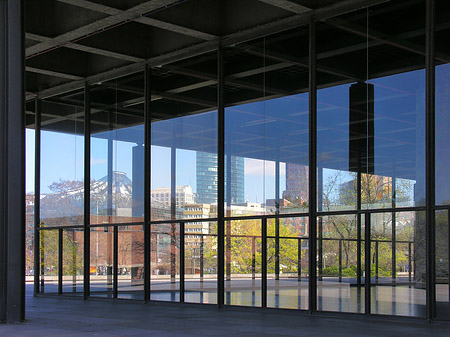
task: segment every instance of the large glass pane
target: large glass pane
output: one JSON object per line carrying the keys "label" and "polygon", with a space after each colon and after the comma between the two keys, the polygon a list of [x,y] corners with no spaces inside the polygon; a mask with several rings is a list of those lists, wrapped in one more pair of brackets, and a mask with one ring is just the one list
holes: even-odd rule
{"label": "large glass pane", "polygon": [[387,214],[376,213],[371,215],[371,308],[371,312],[375,314],[426,317],[426,257],[425,212],[400,212]]}
{"label": "large glass pane", "polygon": [[58,288],[59,246],[59,230],[41,230],[40,233],[40,293],[58,293]]}
{"label": "large glass pane", "polygon": [[26,239],[26,282],[34,282],[34,220],[35,202],[34,181],[35,163],[35,130],[27,128],[25,133],[26,141],[26,175],[25,179],[26,187],[25,203]]}
{"label": "large glass pane", "polygon": [[238,220],[236,221],[227,221],[225,224],[225,304],[229,305],[261,307],[261,265],[262,261],[261,242],[261,220]]}
{"label": "large glass pane", "polygon": [[91,225],[100,224],[142,222],[144,211],[144,88],[143,73],[137,73],[128,76],[104,82],[93,84],[91,88],[91,146],[90,221]]}
{"label": "large glass pane", "polygon": [[189,222],[185,224],[185,302],[215,304],[217,303],[217,244],[217,222]]}
{"label": "large glass pane", "polygon": [[180,224],[151,224],[151,282],[150,286],[151,292],[151,300],[178,302],[180,299]]}
{"label": "large glass pane", "polygon": [[303,27],[231,47],[226,50],[225,71],[226,75],[225,96],[225,190],[226,210],[228,216],[260,214],[299,213],[307,211],[308,199],[308,159],[308,135],[309,131],[308,114],[308,30]]}
{"label": "large glass pane", "polygon": [[152,122],[151,127],[151,220],[206,218],[212,218],[217,216],[217,190],[218,184],[217,141],[217,113],[216,109],[217,101],[217,53],[215,52],[172,64],[152,69],[152,100],[150,105]]}
{"label": "large glass pane", "polygon": [[72,295],[83,295],[84,287],[83,289],[84,271],[84,231],[81,229],[66,229],[62,231],[63,238],[62,243],[63,243],[62,256],[63,267],[62,276],[62,292]]}
{"label": "large glass pane", "polygon": [[[368,10],[368,44],[367,58],[368,124],[367,155],[365,161],[367,169],[362,180],[362,207],[373,208],[418,206],[425,206],[425,55],[425,1],[404,1],[395,6],[391,4],[381,4]],[[376,41],[375,36],[387,34],[388,40]],[[396,36],[393,44],[390,36]],[[407,23],[404,23],[404,17],[408,17]],[[373,124],[370,120],[373,112]],[[370,101],[373,94],[373,105]],[[373,129],[373,137],[370,130]]]}
{"label": "large glass pane", "polygon": [[308,279],[309,273],[308,248],[308,218],[294,218],[268,219],[267,226],[267,306],[275,308],[301,309],[306,311],[309,307],[308,298]]}
{"label": "large glass pane", "polygon": [[[436,73],[435,92],[436,137],[435,142],[436,160],[435,164],[436,184],[436,205],[450,205],[450,182],[448,168],[450,164],[450,150],[448,145],[449,139],[448,131],[450,127],[450,120],[449,116],[450,106],[449,102],[450,78],[450,58],[443,60],[442,57],[436,59],[437,65],[435,69]],[[439,0],[435,2],[437,7],[436,14],[436,48],[438,54],[447,54],[450,52],[448,44],[448,35],[450,31],[445,25],[448,24],[449,19],[446,14],[450,9],[448,1]]]}
{"label": "large glass pane", "polygon": [[91,228],[90,235],[90,296],[113,298],[113,251],[118,248],[114,246],[113,231],[113,227],[109,226],[99,227]]}
{"label": "large glass pane", "polygon": [[40,204],[40,211],[41,225],[46,227],[83,225],[84,220],[84,136],[84,91],[76,91],[43,100],[41,104],[42,115],[41,126],[41,133]]}
{"label": "large glass pane", "polygon": [[117,268],[118,290],[118,297],[122,298],[140,300],[144,300],[144,234],[143,225],[137,225],[133,226],[118,226],[118,264]]}
{"label": "large glass pane", "polygon": [[318,288],[318,310],[360,313],[364,313],[364,286],[365,280],[363,272],[364,270],[364,219],[362,216],[360,224],[358,219],[361,215],[335,215],[335,216],[318,217],[317,229],[318,237],[317,244],[318,250],[317,254],[318,258],[317,262],[318,276],[317,284]]}
{"label": "large glass pane", "polygon": [[[328,20],[318,26],[318,137],[318,184],[319,210],[333,210],[362,208],[386,208],[424,205],[425,194],[425,115],[424,111],[425,83],[424,59],[425,7],[423,1],[410,2],[404,1],[395,5],[383,4]],[[399,25],[405,15],[409,15],[408,25]],[[378,38],[386,35],[385,39]],[[397,36],[391,40],[392,35]]]}
{"label": "large glass pane", "polygon": [[[436,31],[435,35],[436,41],[435,94],[435,201],[436,205],[450,205],[450,178],[448,169],[450,165],[450,149],[448,145],[450,140],[449,134],[450,124],[450,98],[449,94],[450,90],[450,51],[448,39],[450,33],[448,13],[450,9],[450,2],[443,0],[436,0]],[[435,233],[436,237],[436,244],[435,248],[436,258],[436,311],[438,319],[450,320],[450,295],[449,288],[450,280],[449,276],[450,268],[449,262],[450,258],[450,241],[449,220],[447,211],[440,211],[436,213]]]}

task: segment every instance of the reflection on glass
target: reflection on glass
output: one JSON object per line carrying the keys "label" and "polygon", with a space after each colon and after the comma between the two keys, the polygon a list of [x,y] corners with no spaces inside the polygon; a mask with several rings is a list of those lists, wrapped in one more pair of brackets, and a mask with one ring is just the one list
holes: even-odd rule
{"label": "reflection on glass", "polygon": [[90,235],[90,295],[93,296],[113,298],[113,249],[118,247],[114,247],[113,232],[113,227],[106,226],[104,227],[99,227],[91,228]]}
{"label": "reflection on glass", "polygon": [[307,211],[309,200],[309,161],[308,66],[308,28],[300,27],[279,34],[275,34],[230,47],[226,50],[225,59],[226,82],[225,89],[225,191],[226,211],[228,216],[291,213],[302,213]]}
{"label": "reflection on glass", "polygon": [[[448,93],[450,89],[450,64],[438,65],[435,69],[436,73],[435,92],[436,90],[435,103],[436,132],[435,145],[435,172],[436,176],[435,185],[435,201],[436,205],[450,205],[450,189],[448,168],[450,165],[450,149],[448,145],[449,141],[448,131],[450,127],[449,109],[450,105]],[[441,45],[446,47],[447,43],[442,40]]]}
{"label": "reflection on glass", "polygon": [[26,279],[28,282],[34,280],[34,243],[35,245],[34,229],[35,196],[34,186],[35,156],[35,131],[32,129],[26,129],[25,138],[26,136],[26,178],[25,176],[26,186],[25,204],[26,238]]}
{"label": "reflection on glass", "polygon": [[334,216],[319,217],[317,225],[318,241],[317,240],[318,254],[318,259],[317,263],[318,271],[318,310],[329,311],[364,313],[364,279],[362,271],[364,270],[364,225],[358,226],[358,215],[338,215]]}
{"label": "reflection on glass", "polygon": [[84,290],[83,286],[84,274],[84,231],[79,229],[68,229],[63,231],[63,247],[62,251],[63,257],[63,269],[62,273],[63,277],[62,282],[62,289],[63,293],[67,293],[73,295],[82,295]]}
{"label": "reflection on glass", "polygon": [[[308,203],[308,181],[309,177],[308,168],[308,94],[299,94],[280,98],[226,108],[225,145],[225,177],[227,208],[227,214],[232,216],[241,215],[253,215],[271,213],[293,213],[306,212]],[[231,180],[231,184],[226,183]]]}
{"label": "reflection on glass", "polygon": [[440,319],[450,320],[450,280],[449,276],[450,266],[450,253],[449,246],[450,240],[449,219],[449,215],[448,211],[437,211],[435,216],[436,244],[436,302],[437,317]]}
{"label": "reflection on glass", "polygon": [[225,224],[225,305],[231,305],[261,307],[261,265],[262,261],[261,246],[261,220],[237,220],[235,221],[227,221]]}
{"label": "reflection on glass", "polygon": [[59,248],[59,230],[41,230],[40,233],[40,293],[58,293],[58,272],[59,262],[58,258],[59,256],[58,252]]}
{"label": "reflection on glass", "polygon": [[41,188],[40,209],[41,224],[47,227],[56,226],[66,226],[83,225],[84,219],[84,139],[83,135],[84,129],[84,95],[82,91],[68,93],[41,101],[42,120],[41,125],[41,155],[40,184]]}
{"label": "reflection on glass", "polygon": [[378,213],[371,215],[371,309],[371,313],[378,314],[426,317],[426,269],[425,212],[400,212],[387,215]]}
{"label": "reflection on glass", "polygon": [[308,278],[309,274],[308,251],[308,218],[284,218],[282,219],[268,219],[267,226],[267,303],[268,307],[280,308],[299,309],[307,310],[309,306],[308,303]]}
{"label": "reflection on glass", "polygon": [[135,226],[120,226],[118,229],[118,267],[117,265],[118,295],[119,298],[144,300],[144,238],[143,225],[137,225]]}
{"label": "reflection on glass", "polygon": [[128,76],[104,82],[93,84],[91,88],[91,163],[90,202],[90,224],[104,224],[142,222],[144,213],[144,86],[143,73],[137,73]]}
{"label": "reflection on glass", "polygon": [[178,302],[180,299],[180,224],[151,224],[151,282],[150,286],[151,290],[151,300]]}
{"label": "reflection on glass", "polygon": [[150,106],[151,124],[151,220],[159,220],[201,218],[212,218],[217,216],[218,188],[217,113],[217,52],[212,52],[164,66],[152,68],[152,97]]}
{"label": "reflection on glass", "polygon": [[424,137],[425,131],[425,107],[424,103],[425,81],[425,70],[418,70],[390,76],[381,77],[369,81],[369,85],[373,86],[374,96],[374,169],[372,174],[363,175],[362,183],[362,201],[363,207],[373,208],[423,206],[425,198],[425,141]]}
{"label": "reflection on glass", "polygon": [[189,116],[180,117],[153,122],[151,128],[152,139],[151,156],[151,220],[203,218],[211,218],[217,216],[217,189],[218,185],[217,154],[217,111],[212,111]]}
{"label": "reflection on glass", "polygon": [[217,222],[193,222],[191,223],[185,223],[185,302],[217,304]]}
{"label": "reflection on glass", "polygon": [[348,96],[349,85],[342,85],[317,91],[317,126],[318,130],[317,137],[318,193],[319,198],[318,203],[318,209],[325,211],[355,209],[357,205],[357,176],[355,172],[350,172],[349,167],[349,131],[348,126],[349,120],[348,111],[349,107]]}

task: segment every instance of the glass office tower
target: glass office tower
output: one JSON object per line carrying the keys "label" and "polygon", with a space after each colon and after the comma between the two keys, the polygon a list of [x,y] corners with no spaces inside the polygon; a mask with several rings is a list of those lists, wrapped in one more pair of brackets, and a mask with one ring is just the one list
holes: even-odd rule
{"label": "glass office tower", "polygon": [[[197,179],[197,202],[210,204],[217,203],[218,173],[218,164],[217,155],[203,152],[197,152],[196,155]],[[244,158],[240,157],[233,157],[231,161],[230,169],[231,183],[235,187],[231,196],[232,203],[245,203],[244,194],[244,187],[243,183],[244,175]]]}

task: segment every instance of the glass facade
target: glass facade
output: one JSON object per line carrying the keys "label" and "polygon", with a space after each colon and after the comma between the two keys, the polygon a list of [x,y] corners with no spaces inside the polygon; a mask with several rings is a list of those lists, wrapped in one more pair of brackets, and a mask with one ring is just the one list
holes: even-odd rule
{"label": "glass facade", "polygon": [[[136,72],[106,81],[86,84],[85,88],[36,101],[39,160],[37,175],[39,189],[26,200],[39,211],[37,242],[40,263],[35,266],[39,292],[150,301],[160,301],[318,311],[450,319],[449,264],[450,220],[448,158],[449,63],[447,1],[436,1],[436,22],[427,19],[429,1],[388,2],[248,40],[159,65],[148,65]],[[429,39],[437,41],[435,50],[430,48]],[[412,18],[405,25],[404,15]]]}

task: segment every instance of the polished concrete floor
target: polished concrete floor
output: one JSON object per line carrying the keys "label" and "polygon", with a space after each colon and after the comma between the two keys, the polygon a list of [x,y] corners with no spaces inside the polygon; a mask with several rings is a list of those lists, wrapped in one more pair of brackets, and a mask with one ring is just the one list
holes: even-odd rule
{"label": "polished concrete floor", "polygon": [[395,320],[383,318],[366,318],[362,316],[335,316],[313,315],[290,311],[277,312],[266,310],[236,308],[220,310],[213,306],[131,303],[122,301],[90,300],[86,301],[56,297],[52,298],[44,297],[32,298],[31,287],[27,286],[27,321],[21,324],[7,325],[0,325],[0,336],[62,336],[66,337],[75,336],[322,336],[396,336],[450,336],[450,323],[431,323],[421,320]]}

